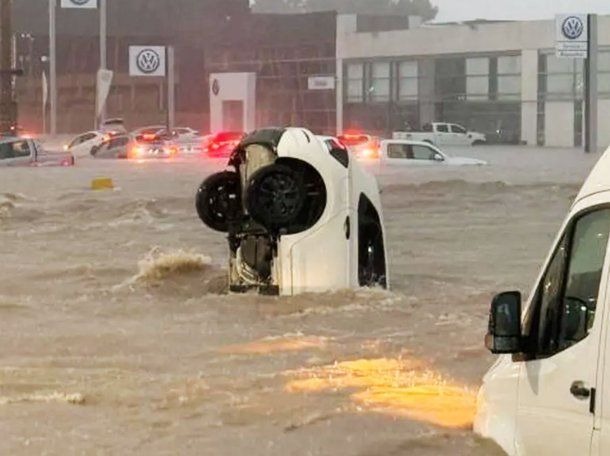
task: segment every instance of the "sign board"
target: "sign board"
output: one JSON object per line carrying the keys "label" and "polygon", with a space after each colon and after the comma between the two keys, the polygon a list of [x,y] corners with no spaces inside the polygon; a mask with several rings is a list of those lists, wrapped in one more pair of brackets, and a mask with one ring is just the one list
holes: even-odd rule
{"label": "sign board", "polygon": [[114,73],[109,70],[101,69],[98,70],[97,79],[96,107],[96,116],[99,117],[106,103],[110,90]]}
{"label": "sign board", "polygon": [[166,74],[166,48],[163,46],[129,46],[129,72],[130,76],[164,77]]}
{"label": "sign board", "polygon": [[587,58],[589,45],[588,40],[589,31],[588,30],[588,16],[585,14],[563,14],[556,16],[556,53],[558,57],[569,58]]}
{"label": "sign board", "polygon": [[308,90],[335,90],[335,76],[313,76],[308,78]]}
{"label": "sign board", "polygon": [[76,8],[93,9],[97,9],[98,5],[98,0],[61,0],[61,8]]}

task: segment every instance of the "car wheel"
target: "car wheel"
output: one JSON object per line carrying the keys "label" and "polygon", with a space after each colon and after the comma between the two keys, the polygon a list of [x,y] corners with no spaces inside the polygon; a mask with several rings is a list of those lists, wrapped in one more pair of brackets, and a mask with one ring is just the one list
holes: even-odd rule
{"label": "car wheel", "polygon": [[268,229],[273,231],[289,228],[299,217],[304,206],[306,196],[306,189],[301,174],[290,167],[284,165],[274,164],[265,167],[257,171],[249,180],[246,196],[246,208],[253,219]]}
{"label": "car wheel", "polygon": [[198,190],[196,198],[196,208],[199,216],[204,224],[215,231],[224,232],[228,232],[230,223],[239,220],[242,214],[240,178],[237,173],[227,171],[212,175],[205,180],[201,185]]}
{"label": "car wheel", "polygon": [[360,228],[361,232],[359,236],[359,259],[358,263],[359,285],[366,287],[380,286],[383,288],[387,288],[387,279],[385,273],[385,256],[383,238],[383,233],[379,225],[372,222],[365,222]]}

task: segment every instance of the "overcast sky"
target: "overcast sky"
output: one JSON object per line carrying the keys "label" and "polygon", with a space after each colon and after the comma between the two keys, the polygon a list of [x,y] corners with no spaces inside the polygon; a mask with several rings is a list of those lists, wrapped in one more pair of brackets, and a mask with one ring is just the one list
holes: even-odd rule
{"label": "overcast sky", "polygon": [[491,19],[545,19],[553,17],[557,13],[589,13],[610,14],[610,0],[431,0],[431,2],[439,7],[439,14],[435,21],[455,21],[470,20],[478,18]]}

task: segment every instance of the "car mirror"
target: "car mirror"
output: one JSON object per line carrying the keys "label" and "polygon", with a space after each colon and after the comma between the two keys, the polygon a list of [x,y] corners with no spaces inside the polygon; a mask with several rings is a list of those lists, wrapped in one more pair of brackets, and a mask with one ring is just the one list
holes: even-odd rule
{"label": "car mirror", "polygon": [[510,354],[519,353],[521,349],[522,334],[521,329],[521,304],[522,300],[520,292],[508,292],[497,295],[492,301],[489,320],[489,327],[488,332],[485,338],[485,345],[493,354]]}
{"label": "car mirror", "polygon": [[436,161],[441,162],[445,160],[443,156],[441,154],[437,153],[436,152],[433,156],[433,160]]}

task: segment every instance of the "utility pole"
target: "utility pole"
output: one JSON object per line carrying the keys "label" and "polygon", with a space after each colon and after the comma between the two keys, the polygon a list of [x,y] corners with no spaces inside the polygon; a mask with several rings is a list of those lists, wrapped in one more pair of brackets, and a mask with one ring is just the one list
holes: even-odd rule
{"label": "utility pole", "polygon": [[585,64],[585,114],[586,118],[585,125],[585,152],[589,153],[593,153],[597,152],[598,144],[598,53],[599,48],[598,39],[598,24],[597,15],[593,14],[588,14],[588,55]]}
{"label": "utility pole", "polygon": [[13,43],[12,20],[12,0],[0,0],[0,134],[5,133],[16,133],[17,113],[17,106],[14,99],[13,86],[13,78],[22,74],[22,71],[13,68],[14,59],[13,54],[14,48]]}
{"label": "utility pole", "polygon": [[50,118],[50,134],[53,135],[57,134],[57,67],[56,44],[56,0],[49,0],[49,29],[50,47],[49,51],[50,67]]}
{"label": "utility pole", "polygon": [[[107,70],[107,0],[99,0],[100,28],[100,70]],[[98,128],[101,127],[106,119],[106,100],[99,100],[102,105],[100,108],[100,113],[98,121]],[[99,97],[100,76],[98,72],[98,76],[96,84],[96,90],[98,91],[97,100]]]}

